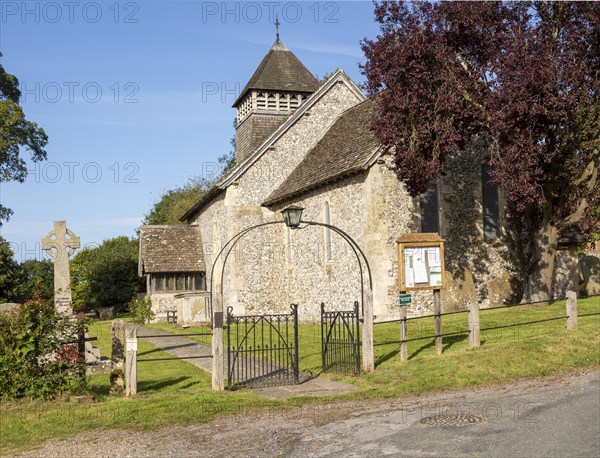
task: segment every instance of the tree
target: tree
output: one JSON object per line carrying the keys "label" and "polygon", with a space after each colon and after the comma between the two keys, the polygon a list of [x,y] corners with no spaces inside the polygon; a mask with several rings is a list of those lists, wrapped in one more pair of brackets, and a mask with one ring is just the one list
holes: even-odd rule
{"label": "tree", "polygon": [[19,265],[19,283],[16,289],[16,295],[18,303],[23,303],[33,301],[51,302],[54,298],[54,267],[53,262],[46,260],[27,259]]}
{"label": "tree", "polygon": [[16,290],[19,280],[19,268],[17,263],[13,258],[14,253],[6,240],[0,236],[0,303],[8,302],[16,300]]}
{"label": "tree", "polygon": [[[164,192],[159,201],[155,203],[151,209],[145,216],[141,224],[150,225],[158,225],[181,224],[180,217],[195,204],[202,195],[212,187],[214,183],[230,171],[236,165],[236,157],[235,153],[236,143],[235,133],[230,142],[232,148],[229,152],[218,157],[217,161],[220,167],[218,170],[218,176],[209,178],[203,177],[198,177],[190,178],[186,184]],[[234,129],[238,124],[235,118],[233,124]]]}
{"label": "tree", "polygon": [[93,248],[85,248],[77,253],[71,263],[71,278],[74,309],[85,310],[114,306],[120,312],[127,310],[128,304],[137,293],[144,291],[144,280],[138,277],[137,268],[139,243],[137,239],[130,239],[124,235],[104,241],[100,246]]}
{"label": "tree", "polygon": [[444,172],[450,155],[473,140],[488,135],[491,139],[492,182],[501,186],[514,216],[530,239],[526,290],[530,300],[544,300],[550,295],[557,242],[562,231],[575,225],[587,233],[592,232],[593,214],[599,202],[597,188],[600,111],[598,92],[600,88],[600,5],[596,3],[522,2],[509,3],[489,2],[463,3],[459,2],[413,3],[384,1],[376,4],[375,17],[380,24],[381,34],[376,40],[364,40],[362,44],[367,60],[363,68],[369,93],[376,96],[378,108],[372,124],[373,132],[395,157],[398,178],[405,182],[411,195],[421,194],[432,179],[437,180]]}
{"label": "tree", "polygon": [[[0,183],[12,181],[24,182],[27,175],[26,161],[19,155],[22,148],[30,152],[31,158],[34,162],[46,159],[45,147],[48,140],[46,133],[37,124],[26,119],[22,108],[19,103],[21,95],[18,79],[5,71],[4,67],[0,63]],[[0,202],[0,228],[3,221],[7,221],[13,213],[9,208],[3,207]]]}
{"label": "tree", "polygon": [[208,189],[210,185],[205,179],[199,178],[192,178],[185,185],[166,191],[161,197],[159,201],[155,203],[150,212],[146,214],[142,224],[166,225],[171,224],[183,224],[179,220],[184,213],[195,204],[202,195]]}
{"label": "tree", "polygon": [[[233,148],[228,153],[224,154],[218,158],[218,162],[221,166],[221,177],[227,174],[236,164],[236,138],[235,133],[230,140],[230,144]],[[237,119],[234,117],[233,124],[234,129],[238,128],[237,127]]]}

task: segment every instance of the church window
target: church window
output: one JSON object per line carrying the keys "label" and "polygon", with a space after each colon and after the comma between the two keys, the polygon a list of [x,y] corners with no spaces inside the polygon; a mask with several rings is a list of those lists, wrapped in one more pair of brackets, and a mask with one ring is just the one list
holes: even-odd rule
{"label": "church window", "polygon": [[183,291],[184,289],[185,278],[185,274],[176,274],[175,277],[175,283],[176,291]]}
{"label": "church window", "polygon": [[157,273],[151,274],[151,286],[152,292],[166,292],[201,291],[205,291],[206,287],[205,276],[204,272],[178,272],[176,273]]}
{"label": "church window", "polygon": [[426,233],[439,233],[440,228],[439,219],[438,192],[438,188],[436,183],[431,183],[426,190],[420,197],[421,221],[421,232]]}
{"label": "church window", "polygon": [[499,196],[499,190],[497,185],[489,183],[491,177],[489,164],[483,164],[481,169],[482,189],[483,224],[484,236],[485,239],[492,239],[499,236],[500,217]]}
{"label": "church window", "polygon": [[[325,229],[325,236],[326,258],[327,262],[332,260],[332,250],[331,229],[327,227]],[[329,225],[331,224],[331,220],[330,207],[329,202],[325,202],[325,223]]]}
{"label": "church window", "polygon": [[160,291],[164,291],[165,284],[164,281],[164,276],[161,274],[154,275],[153,273],[152,277],[153,283],[153,290],[158,292]]}
{"label": "church window", "polygon": [[175,277],[173,274],[169,274],[167,275],[166,276],[166,284],[165,291],[169,292],[173,292],[174,290]]}

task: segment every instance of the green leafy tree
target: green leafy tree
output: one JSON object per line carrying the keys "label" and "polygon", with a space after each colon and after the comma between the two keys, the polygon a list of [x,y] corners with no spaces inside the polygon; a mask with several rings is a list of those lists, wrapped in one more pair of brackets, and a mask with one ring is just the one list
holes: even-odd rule
{"label": "green leafy tree", "polygon": [[0,236],[0,303],[9,302],[16,300],[16,291],[19,281],[19,267],[17,262],[13,258],[13,252],[10,246],[6,240]]}
{"label": "green leafy tree", "polygon": [[[235,133],[229,142],[232,148],[228,153],[223,155],[218,158],[218,162],[221,166],[221,176],[226,175],[236,164],[236,138]],[[238,128],[237,127],[237,119],[234,118],[233,125],[234,129]]]}
{"label": "green leafy tree", "polygon": [[137,267],[138,261],[138,240],[122,236],[106,240],[99,246],[94,248],[86,248],[77,253],[71,263],[71,275],[73,299],[73,303],[76,310],[86,310],[104,307],[115,306],[118,312],[126,311],[131,300],[137,293],[144,291],[144,280],[138,277]]}
{"label": "green leafy tree", "polygon": [[49,302],[53,300],[54,292],[54,267],[52,262],[48,260],[27,259],[19,267],[19,283],[16,289],[17,302],[23,303],[34,300]]}
{"label": "green leafy tree", "polygon": [[[6,72],[4,68],[0,63],[0,183],[12,181],[24,182],[27,175],[27,169],[25,161],[20,154],[22,149],[30,152],[31,158],[34,162],[46,159],[45,147],[48,140],[46,133],[35,123],[27,120],[20,104],[21,93],[18,80],[15,76]],[[0,227],[2,222],[8,220],[13,212],[0,204]]]}
{"label": "green leafy tree", "polygon": [[[181,186],[165,191],[159,200],[154,204],[149,212],[145,216],[142,222],[145,225],[162,225],[183,224],[180,220],[181,216],[194,205],[211,186],[220,178],[229,172],[235,166],[236,162],[235,147],[236,149],[236,139],[234,135],[230,141],[232,148],[229,152],[217,158],[219,165],[219,176],[213,179],[198,177],[190,178],[187,183]],[[235,128],[237,123],[234,118],[233,127]]]}
{"label": "green leafy tree", "polygon": [[190,208],[191,208],[202,195],[209,188],[210,184],[207,180],[200,178],[192,178],[185,185],[166,191],[159,200],[145,216],[143,224],[156,225],[182,224],[180,220],[181,216]]}

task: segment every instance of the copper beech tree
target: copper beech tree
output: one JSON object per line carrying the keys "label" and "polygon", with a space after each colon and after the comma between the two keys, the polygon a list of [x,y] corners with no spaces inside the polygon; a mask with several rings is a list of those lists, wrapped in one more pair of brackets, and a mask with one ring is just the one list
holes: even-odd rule
{"label": "copper beech tree", "polygon": [[586,233],[597,231],[599,196],[598,186],[600,115],[598,95],[600,84],[600,3],[582,2],[434,2],[384,2],[375,3],[375,15],[382,33],[374,40],[364,40],[362,44],[367,60],[363,68],[369,93],[376,96],[378,108],[372,124],[373,131],[394,157],[398,176],[413,196],[423,192],[428,184],[443,175],[450,155],[477,138],[489,138],[492,181],[501,187],[513,216],[520,222],[519,226],[530,238],[525,291],[529,300],[545,300],[550,295],[557,242],[563,230],[577,226]]}

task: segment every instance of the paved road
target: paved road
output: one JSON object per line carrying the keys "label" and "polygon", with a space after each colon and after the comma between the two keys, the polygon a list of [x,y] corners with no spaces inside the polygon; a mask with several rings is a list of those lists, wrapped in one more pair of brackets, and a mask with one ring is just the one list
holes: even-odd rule
{"label": "paved road", "polygon": [[39,449],[28,452],[26,456],[64,456],[201,457],[377,457],[381,456],[408,457],[436,456],[447,457],[600,457],[600,371],[593,370],[578,375],[568,374],[477,389],[402,399],[362,401],[307,405],[292,410],[222,416],[211,423],[166,427],[151,431],[93,431],[65,440],[49,442]]}
{"label": "paved road", "polygon": [[294,457],[354,457],[390,455],[395,456],[482,456],[507,457],[600,457],[600,389],[598,372],[589,376],[556,382],[519,384],[497,390],[487,390],[473,393],[465,392],[438,398],[409,401],[387,412],[373,412],[343,421],[324,425],[317,434],[302,438],[287,455]]}

